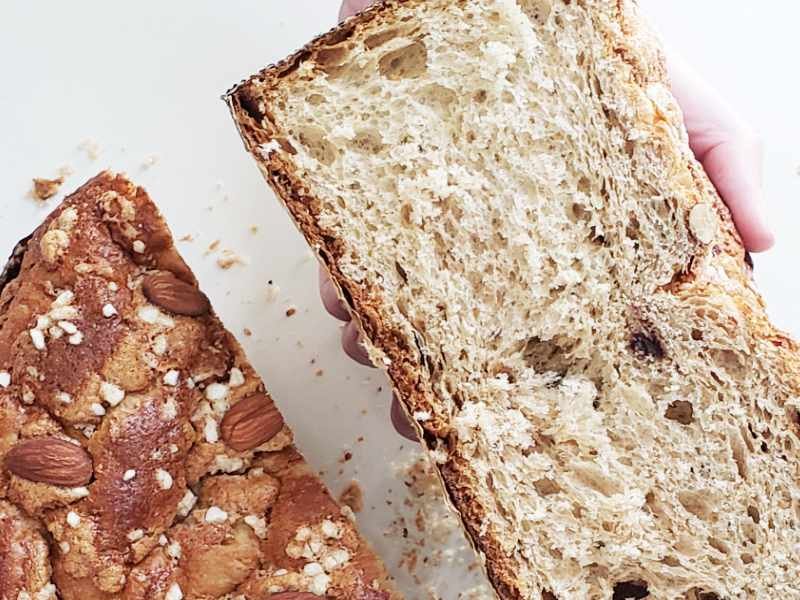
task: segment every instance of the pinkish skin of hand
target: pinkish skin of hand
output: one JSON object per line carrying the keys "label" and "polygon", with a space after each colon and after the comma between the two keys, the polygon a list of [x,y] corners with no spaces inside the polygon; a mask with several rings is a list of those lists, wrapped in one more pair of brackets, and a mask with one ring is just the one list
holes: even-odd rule
{"label": "pinkish skin of hand", "polygon": [[[774,245],[774,236],[767,224],[761,210],[763,198],[762,181],[762,147],[759,139],[728,103],[714,90],[682,59],[675,52],[670,52],[667,61],[672,90],[682,110],[692,151],[704,167],[710,179],[729,208],[746,249],[752,252],[766,251]],[[342,304],[327,272],[320,270],[320,290],[325,307],[333,316],[348,322],[343,329],[342,344],[347,354],[362,364],[370,364],[368,356],[361,343],[358,327],[350,318],[348,309]],[[415,439],[413,429],[395,397],[392,408],[392,421],[399,432],[410,439]],[[372,4],[374,0],[344,0],[340,10],[340,20],[346,19]]]}

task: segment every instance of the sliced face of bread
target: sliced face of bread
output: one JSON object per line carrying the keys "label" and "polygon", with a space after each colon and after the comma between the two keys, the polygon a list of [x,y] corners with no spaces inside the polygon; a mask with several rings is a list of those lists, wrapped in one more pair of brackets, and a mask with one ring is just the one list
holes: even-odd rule
{"label": "sliced face of bread", "polygon": [[500,595],[503,599],[676,598],[800,598],[800,460],[800,361],[796,344],[769,324],[728,212],[690,151],[679,108],[670,93],[660,50],[629,0],[409,0],[384,2],[310,44],[304,50],[236,87],[227,98],[247,147],[334,279],[364,329],[374,360],[386,367],[407,412],[431,416],[416,423]]}

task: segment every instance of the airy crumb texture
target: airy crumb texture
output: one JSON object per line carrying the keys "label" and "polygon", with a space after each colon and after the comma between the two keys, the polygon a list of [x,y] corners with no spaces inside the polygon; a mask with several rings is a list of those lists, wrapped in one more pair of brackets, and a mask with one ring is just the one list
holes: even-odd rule
{"label": "airy crumb texture", "polygon": [[37,200],[44,201],[49,199],[57,194],[64,181],[64,177],[58,177],[54,179],[34,178],[32,193]]}
{"label": "airy crumb texture", "polygon": [[431,416],[417,423],[472,537],[485,556],[495,589],[505,599],[600,599],[648,596],[661,599],[800,598],[800,418],[800,363],[797,345],[770,324],[748,274],[743,250],[726,210],[690,150],[678,107],[670,93],[660,51],[630,0],[389,0],[315,41],[302,52],[246,81],[228,95],[233,114],[251,152],[360,319],[375,363],[384,364],[407,411]]}
{"label": "airy crumb texture", "polygon": [[22,241],[0,277],[0,597],[4,600],[268,600],[280,592],[310,594],[337,600],[391,600],[397,598],[382,566],[356,530],[349,513],[334,501],[294,447],[292,435],[236,341],[215,315],[187,265],[177,253],[166,224],[146,193],[121,176],[103,172],[66,199],[29,238]]}

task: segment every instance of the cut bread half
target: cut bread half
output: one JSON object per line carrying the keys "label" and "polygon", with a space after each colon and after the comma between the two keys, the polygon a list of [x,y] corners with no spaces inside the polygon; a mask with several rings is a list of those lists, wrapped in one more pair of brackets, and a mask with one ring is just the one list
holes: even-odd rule
{"label": "cut bread half", "polygon": [[103,171],[67,197],[29,237],[20,242],[0,276],[0,600],[262,600],[400,600],[384,568],[355,527],[351,512],[339,506],[293,444],[293,434],[239,344],[221,323],[174,244],[170,230],[148,194],[121,175]]}
{"label": "cut bread half", "polygon": [[629,0],[410,0],[384,2],[316,40],[300,52],[235,87],[226,98],[249,151],[330,273],[363,328],[373,358],[385,367],[408,414],[422,416],[416,426],[439,466],[447,490],[485,562],[492,582],[503,599],[658,599],[800,598],[800,399],[800,363],[796,344],[772,326],[750,278],[748,260],[727,211],[689,148],[680,112],[669,90],[660,49]]}

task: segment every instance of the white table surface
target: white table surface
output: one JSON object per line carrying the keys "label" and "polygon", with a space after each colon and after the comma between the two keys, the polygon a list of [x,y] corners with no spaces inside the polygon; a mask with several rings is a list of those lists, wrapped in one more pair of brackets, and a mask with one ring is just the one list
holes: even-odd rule
{"label": "white table surface", "polygon": [[[444,600],[455,599],[477,579],[457,565],[441,569],[420,569],[421,587],[397,564],[403,547],[389,530],[405,494],[391,464],[408,460],[414,450],[388,426],[389,393],[383,374],[353,364],[339,349],[339,326],[321,309],[316,290],[316,268],[303,241],[244,151],[220,96],[233,83],[294,50],[335,22],[338,0],[186,0],[122,2],[87,0],[75,2],[4,0],[0,28],[0,255],[33,229],[60,198],[103,167],[123,171],[148,189],[167,217],[177,237],[192,233],[196,241],[179,245],[229,328],[237,334],[294,428],[301,446],[335,492],[357,477],[366,493],[366,508],[359,518],[366,536],[382,552],[409,598],[429,598],[422,588],[430,584]],[[795,61],[800,54],[799,3],[773,2],[769,11],[748,0],[646,0],[646,7],[671,43],[688,54],[702,72],[736,104],[765,138],[767,209],[780,241],[774,251],[756,258],[756,275],[778,325],[800,336],[800,312],[794,309],[800,289],[796,263],[799,257],[800,130],[797,117],[800,93]],[[57,197],[43,206],[26,197],[32,177],[52,177],[63,164],[74,170]],[[204,251],[216,239],[225,247],[251,259],[249,264],[222,271]],[[99,144],[99,156],[93,160],[77,146],[88,138]],[[280,286],[278,298],[270,303],[266,291],[268,279]],[[348,448],[354,459],[342,465],[338,461]],[[284,315],[288,306],[299,308],[294,318]],[[245,326],[254,332],[252,338],[241,335]],[[256,236],[249,231],[251,224],[260,226]]]}

